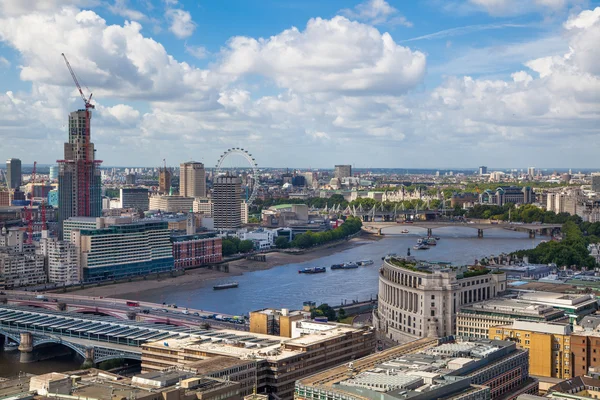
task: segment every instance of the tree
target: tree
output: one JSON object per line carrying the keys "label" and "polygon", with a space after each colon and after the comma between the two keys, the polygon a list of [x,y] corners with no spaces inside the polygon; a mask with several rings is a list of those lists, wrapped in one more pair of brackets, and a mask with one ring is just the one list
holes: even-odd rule
{"label": "tree", "polygon": [[289,247],[290,245],[289,239],[284,236],[278,236],[275,240],[275,246],[280,249],[284,249]]}
{"label": "tree", "polygon": [[346,318],[347,316],[344,308],[340,308],[337,313],[337,317],[338,321],[340,321]]}
{"label": "tree", "polygon": [[222,242],[222,254],[223,256],[227,256],[232,255],[238,252],[237,245],[232,241],[228,239],[223,239]]}
{"label": "tree", "polygon": [[254,243],[250,240],[244,240],[239,242],[238,251],[242,253],[247,253],[253,250],[254,248]]}
{"label": "tree", "polygon": [[328,317],[326,318],[330,321],[335,321],[337,318],[337,314],[335,310],[327,304],[325,303],[312,310],[311,315],[312,318],[320,316]]}

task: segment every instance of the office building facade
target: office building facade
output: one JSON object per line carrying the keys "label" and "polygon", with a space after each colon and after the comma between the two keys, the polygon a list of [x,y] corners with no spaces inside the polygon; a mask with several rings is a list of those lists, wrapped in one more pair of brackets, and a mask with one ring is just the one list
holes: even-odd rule
{"label": "office building facade", "polygon": [[91,117],[87,118],[87,113],[92,111],[78,110],[69,114],[69,131],[68,142],[64,144],[64,159],[58,161],[59,169],[58,179],[59,187],[58,215],[59,237],[62,238],[62,222],[71,217],[85,216],[90,217],[100,217],[102,210],[101,185],[101,176],[99,168],[99,161],[95,160],[95,152],[94,145],[91,141],[90,129]]}
{"label": "office building facade", "polygon": [[497,188],[495,192],[488,189],[479,195],[479,202],[483,204],[491,204],[501,206],[508,203],[517,204],[529,204],[535,202],[535,194],[530,186],[524,187],[505,186]]}
{"label": "office building facade", "polygon": [[241,182],[239,177],[235,176],[224,175],[216,178],[213,185],[213,197],[214,223],[215,229],[235,229],[240,228],[242,223],[241,208],[242,204],[241,193]]}
{"label": "office building facade", "polygon": [[591,185],[592,191],[597,192],[595,193],[600,194],[600,174],[593,174],[591,178]]}
{"label": "office building facade", "polygon": [[6,181],[8,189],[19,189],[22,183],[22,170],[21,159],[12,158],[7,160],[6,165],[7,170],[6,171]]}
{"label": "office building facade", "polygon": [[174,268],[172,249],[167,223],[160,221],[145,221],[141,222],[112,225],[105,228],[75,230],[71,232],[71,241],[78,246],[80,253],[80,260],[83,273],[83,281],[97,281],[109,279],[116,279],[130,276],[169,271]]}
{"label": "office building facade", "polygon": [[149,210],[149,193],[148,189],[144,188],[120,188],[120,207],[125,209],[129,209],[129,208],[141,211],[145,211]]}
{"label": "office building facade", "polygon": [[479,174],[480,176],[488,174],[487,173],[487,166],[480,166],[479,169]]}
{"label": "office building facade", "polygon": [[222,261],[222,239],[213,234],[190,234],[192,235],[172,236],[171,239],[173,246],[174,268],[181,269],[191,268]]}
{"label": "office building facade", "polygon": [[189,197],[177,196],[154,196],[149,198],[149,209],[172,213],[184,212],[188,212],[193,209],[194,198]]}
{"label": "office building facade", "polygon": [[335,165],[334,173],[334,177],[340,179],[353,176],[352,175],[352,166],[350,165]]}
{"label": "office building facade", "polygon": [[205,169],[203,163],[190,161],[185,163],[180,164],[180,188],[179,195],[186,197],[206,197],[206,182]]}
{"label": "office building facade", "polygon": [[77,283],[81,281],[81,275],[79,263],[79,251],[73,243],[58,240],[55,238],[43,238],[40,242],[40,253],[46,257],[48,273],[48,282],[68,285]]}
{"label": "office building facade", "polygon": [[456,332],[456,315],[462,305],[488,300],[506,290],[506,275],[489,273],[484,270],[479,272],[454,270],[443,266],[426,264],[409,259],[387,257],[380,268],[378,306],[373,315],[373,326],[392,340],[399,342],[406,342],[425,337],[442,337],[452,335]]}
{"label": "office building facade", "polygon": [[0,287],[7,289],[46,283],[45,261],[43,255],[37,254],[31,249],[23,249],[23,237],[21,234],[20,239],[21,243],[11,247],[0,247]]}

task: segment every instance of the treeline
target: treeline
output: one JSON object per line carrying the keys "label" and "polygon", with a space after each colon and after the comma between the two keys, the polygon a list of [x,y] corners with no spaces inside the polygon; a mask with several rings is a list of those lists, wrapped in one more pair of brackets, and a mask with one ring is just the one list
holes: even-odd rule
{"label": "treeline", "polygon": [[239,253],[247,253],[253,250],[254,248],[253,242],[249,240],[241,240],[236,237],[228,237],[222,239],[222,255],[227,256]]}
{"label": "treeline", "polygon": [[554,263],[559,267],[566,266],[580,269],[584,267],[588,268],[592,268],[596,266],[596,262],[594,258],[590,256],[587,247],[589,243],[596,243],[600,241],[600,222],[594,223],[584,223],[578,216],[572,216],[562,225],[562,232],[563,238],[560,242],[552,241],[541,243],[534,249],[516,251],[513,254],[519,257],[527,256],[530,262],[534,263],[547,264]]}
{"label": "treeline", "polygon": [[536,222],[558,224],[562,224],[570,220],[574,220],[577,224],[577,217],[573,217],[567,213],[556,213],[552,211],[546,211],[532,204],[526,204],[516,208],[513,203],[508,203],[502,206],[492,205],[485,205],[477,204],[467,211],[466,217],[477,219],[491,219],[503,221],[508,221],[530,223]]}
{"label": "treeline", "polygon": [[348,217],[343,224],[336,228],[331,230],[320,232],[315,232],[309,231],[305,233],[296,235],[291,243],[283,237],[278,237],[275,244],[279,248],[285,248],[290,247],[306,249],[315,245],[319,245],[345,238],[355,233],[359,232],[362,226],[362,221],[358,218],[352,217]]}

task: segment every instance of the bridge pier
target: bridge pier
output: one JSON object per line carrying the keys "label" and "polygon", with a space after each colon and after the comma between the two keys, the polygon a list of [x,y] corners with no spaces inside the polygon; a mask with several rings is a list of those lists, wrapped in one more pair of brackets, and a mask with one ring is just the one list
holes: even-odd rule
{"label": "bridge pier", "polygon": [[427,228],[427,235],[428,237],[432,237],[433,233],[432,235],[432,228]]}
{"label": "bridge pier", "polygon": [[92,348],[86,348],[85,351],[85,359],[83,365],[82,363],[82,368],[91,368],[95,366],[94,357],[94,349]]}
{"label": "bridge pier", "polygon": [[483,229],[478,229],[478,238],[483,238]]}
{"label": "bridge pier", "polygon": [[536,237],[536,233],[535,230],[530,230],[529,233],[529,238],[535,239],[534,238]]}
{"label": "bridge pier", "polygon": [[20,343],[17,349],[21,352],[20,357],[20,363],[30,363],[36,361],[33,352],[33,338],[31,333],[27,332],[21,332],[20,335]]}

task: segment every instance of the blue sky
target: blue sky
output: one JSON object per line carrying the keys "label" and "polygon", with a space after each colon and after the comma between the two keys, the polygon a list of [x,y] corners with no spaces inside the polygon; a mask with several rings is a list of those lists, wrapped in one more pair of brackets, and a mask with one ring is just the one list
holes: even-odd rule
{"label": "blue sky", "polygon": [[94,94],[96,105],[91,136],[105,165],[158,165],[164,157],[172,164],[195,158],[212,166],[224,149],[234,146],[248,148],[264,166],[322,167],[351,162],[358,167],[409,167],[455,168],[488,165],[595,168],[600,147],[599,50],[596,44],[600,38],[600,2],[580,0],[515,0],[329,1],[77,0],[51,0],[29,3],[22,0],[4,0],[0,6],[0,158],[20,157],[25,163],[50,163],[61,157],[67,114],[81,105],[60,55],[65,51],[77,73]]}

